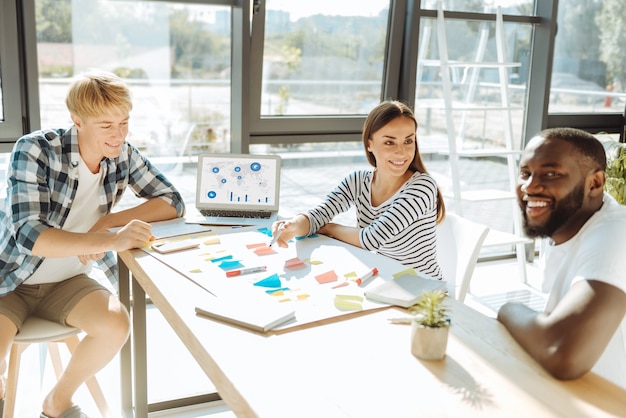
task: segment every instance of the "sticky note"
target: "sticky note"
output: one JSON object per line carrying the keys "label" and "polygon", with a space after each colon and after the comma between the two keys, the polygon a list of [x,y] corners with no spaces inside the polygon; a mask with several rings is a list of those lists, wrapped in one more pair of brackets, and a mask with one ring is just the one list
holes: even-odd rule
{"label": "sticky note", "polygon": [[281,287],[281,282],[279,276],[276,274],[274,274],[270,276],[255,283],[254,284],[255,286],[268,287],[272,287],[276,288]]}
{"label": "sticky note", "polygon": [[267,245],[263,245],[265,246],[255,248],[254,251],[255,254],[260,255],[266,255],[275,253],[275,252],[272,248]]}
{"label": "sticky note", "polygon": [[281,288],[277,289],[270,289],[265,292],[272,296],[282,296],[286,293],[284,292],[289,290],[289,288]]}
{"label": "sticky note", "polygon": [[271,237],[272,235],[272,230],[266,227],[256,229],[261,233],[263,233],[263,234]]}
{"label": "sticky note", "polygon": [[247,243],[246,248],[250,249],[254,249],[259,247],[268,246],[268,244],[266,243],[255,243],[251,244],[248,244]]}
{"label": "sticky note", "polygon": [[285,261],[284,268],[291,269],[298,269],[306,267],[306,264],[300,259],[296,257]]}
{"label": "sticky note", "polygon": [[242,265],[242,263],[238,260],[225,260],[220,263],[219,267],[223,269],[231,269],[235,268],[243,266]]}
{"label": "sticky note", "polygon": [[393,274],[394,279],[395,278],[405,275],[410,275],[417,276],[417,274],[413,268],[409,268],[407,269]]}
{"label": "sticky note", "polygon": [[335,272],[332,270],[328,271],[328,272],[315,276],[315,279],[321,284],[332,282],[337,280],[337,276]]}
{"label": "sticky note", "polygon": [[363,298],[355,295],[336,295],[334,299],[334,304],[336,308],[342,311],[359,311],[363,309],[362,304]]}
{"label": "sticky note", "polygon": [[202,242],[206,245],[211,245],[218,244],[220,243],[220,239],[218,235],[214,235],[210,236],[205,240]]}
{"label": "sticky note", "polygon": [[214,262],[212,263],[220,262],[224,260],[232,259],[234,257],[231,255],[227,255],[220,257],[211,259],[210,261]]}

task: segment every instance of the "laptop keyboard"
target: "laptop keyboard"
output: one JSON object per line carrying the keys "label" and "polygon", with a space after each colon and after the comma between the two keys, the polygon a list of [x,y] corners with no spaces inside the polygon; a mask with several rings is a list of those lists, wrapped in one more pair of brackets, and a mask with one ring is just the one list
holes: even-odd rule
{"label": "laptop keyboard", "polygon": [[251,218],[266,219],[271,216],[271,212],[245,211],[235,211],[221,210],[201,209],[200,212],[203,216],[222,217],[230,217]]}

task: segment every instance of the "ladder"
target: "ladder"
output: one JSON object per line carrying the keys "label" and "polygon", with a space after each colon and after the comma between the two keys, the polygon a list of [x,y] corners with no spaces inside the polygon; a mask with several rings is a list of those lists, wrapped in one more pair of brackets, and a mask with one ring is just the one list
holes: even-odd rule
{"label": "ladder", "polygon": [[[463,217],[462,201],[483,202],[499,200],[511,200],[513,232],[496,231],[492,227],[482,247],[514,246],[519,267],[520,280],[526,284],[526,256],[525,245],[534,242],[522,234],[521,216],[514,191],[516,187],[519,150],[514,147],[512,120],[512,106],[509,94],[508,69],[519,66],[520,63],[506,62],[504,25],[501,8],[497,6],[495,33],[497,60],[491,63],[484,60],[489,34],[489,22],[482,22],[479,31],[477,46],[472,61],[449,61],[445,17],[441,0],[438,4],[436,25],[439,60],[425,60],[426,47],[420,47],[417,76],[418,90],[425,66],[439,66],[441,74],[447,143],[446,152],[450,162],[451,195],[447,195],[452,201],[455,212]],[[509,190],[461,190],[460,157],[475,158],[496,156],[506,160]],[[479,148],[467,149],[464,145],[467,121],[470,115],[478,110],[488,112],[492,111],[501,113],[504,132],[504,148]],[[476,104],[475,100],[479,82],[480,71],[484,69],[498,69],[499,102],[495,104]],[[452,70],[457,74],[462,70],[462,81],[466,86],[463,100],[453,100]],[[421,45],[428,45],[433,28],[427,23],[422,34]],[[456,127],[452,112],[461,112],[461,122]],[[435,101],[429,101],[431,105],[435,105]]]}

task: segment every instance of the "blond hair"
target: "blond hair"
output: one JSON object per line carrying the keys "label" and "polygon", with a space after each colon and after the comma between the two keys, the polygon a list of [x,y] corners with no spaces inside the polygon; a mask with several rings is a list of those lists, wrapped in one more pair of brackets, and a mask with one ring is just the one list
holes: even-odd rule
{"label": "blond hair", "polygon": [[78,75],[70,86],[66,99],[66,105],[71,114],[77,116],[82,119],[93,118],[112,111],[117,112],[130,112],[132,108],[132,102],[129,88],[122,79],[113,73],[97,70],[93,70]]}

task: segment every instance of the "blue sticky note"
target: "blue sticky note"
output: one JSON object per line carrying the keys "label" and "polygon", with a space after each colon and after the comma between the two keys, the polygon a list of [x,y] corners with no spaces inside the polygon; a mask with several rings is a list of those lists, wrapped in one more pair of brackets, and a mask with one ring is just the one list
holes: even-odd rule
{"label": "blue sticky note", "polygon": [[226,256],[225,256],[213,259],[213,260],[210,261],[214,263],[219,262],[225,260],[229,260],[233,258],[233,256],[232,255],[228,255]]}
{"label": "blue sticky note", "polygon": [[276,273],[272,275],[253,284],[256,286],[266,287],[271,288],[277,288],[281,287],[281,282],[279,277]]}
{"label": "blue sticky note", "polygon": [[238,260],[225,260],[220,263],[219,267],[223,269],[231,269],[235,268],[243,266],[242,265],[242,263]]}
{"label": "blue sticky note", "polygon": [[266,235],[271,237],[272,236],[272,232],[269,228],[265,227],[261,227],[263,228],[258,228],[257,230],[262,233]]}
{"label": "blue sticky note", "polygon": [[313,234],[309,236],[305,236],[295,237],[296,240],[301,240],[310,238],[314,238],[318,237],[318,234]]}
{"label": "blue sticky note", "polygon": [[266,290],[266,293],[270,295],[273,295],[274,293],[281,292],[289,291],[290,289],[286,287],[285,287],[283,288],[282,288]]}

